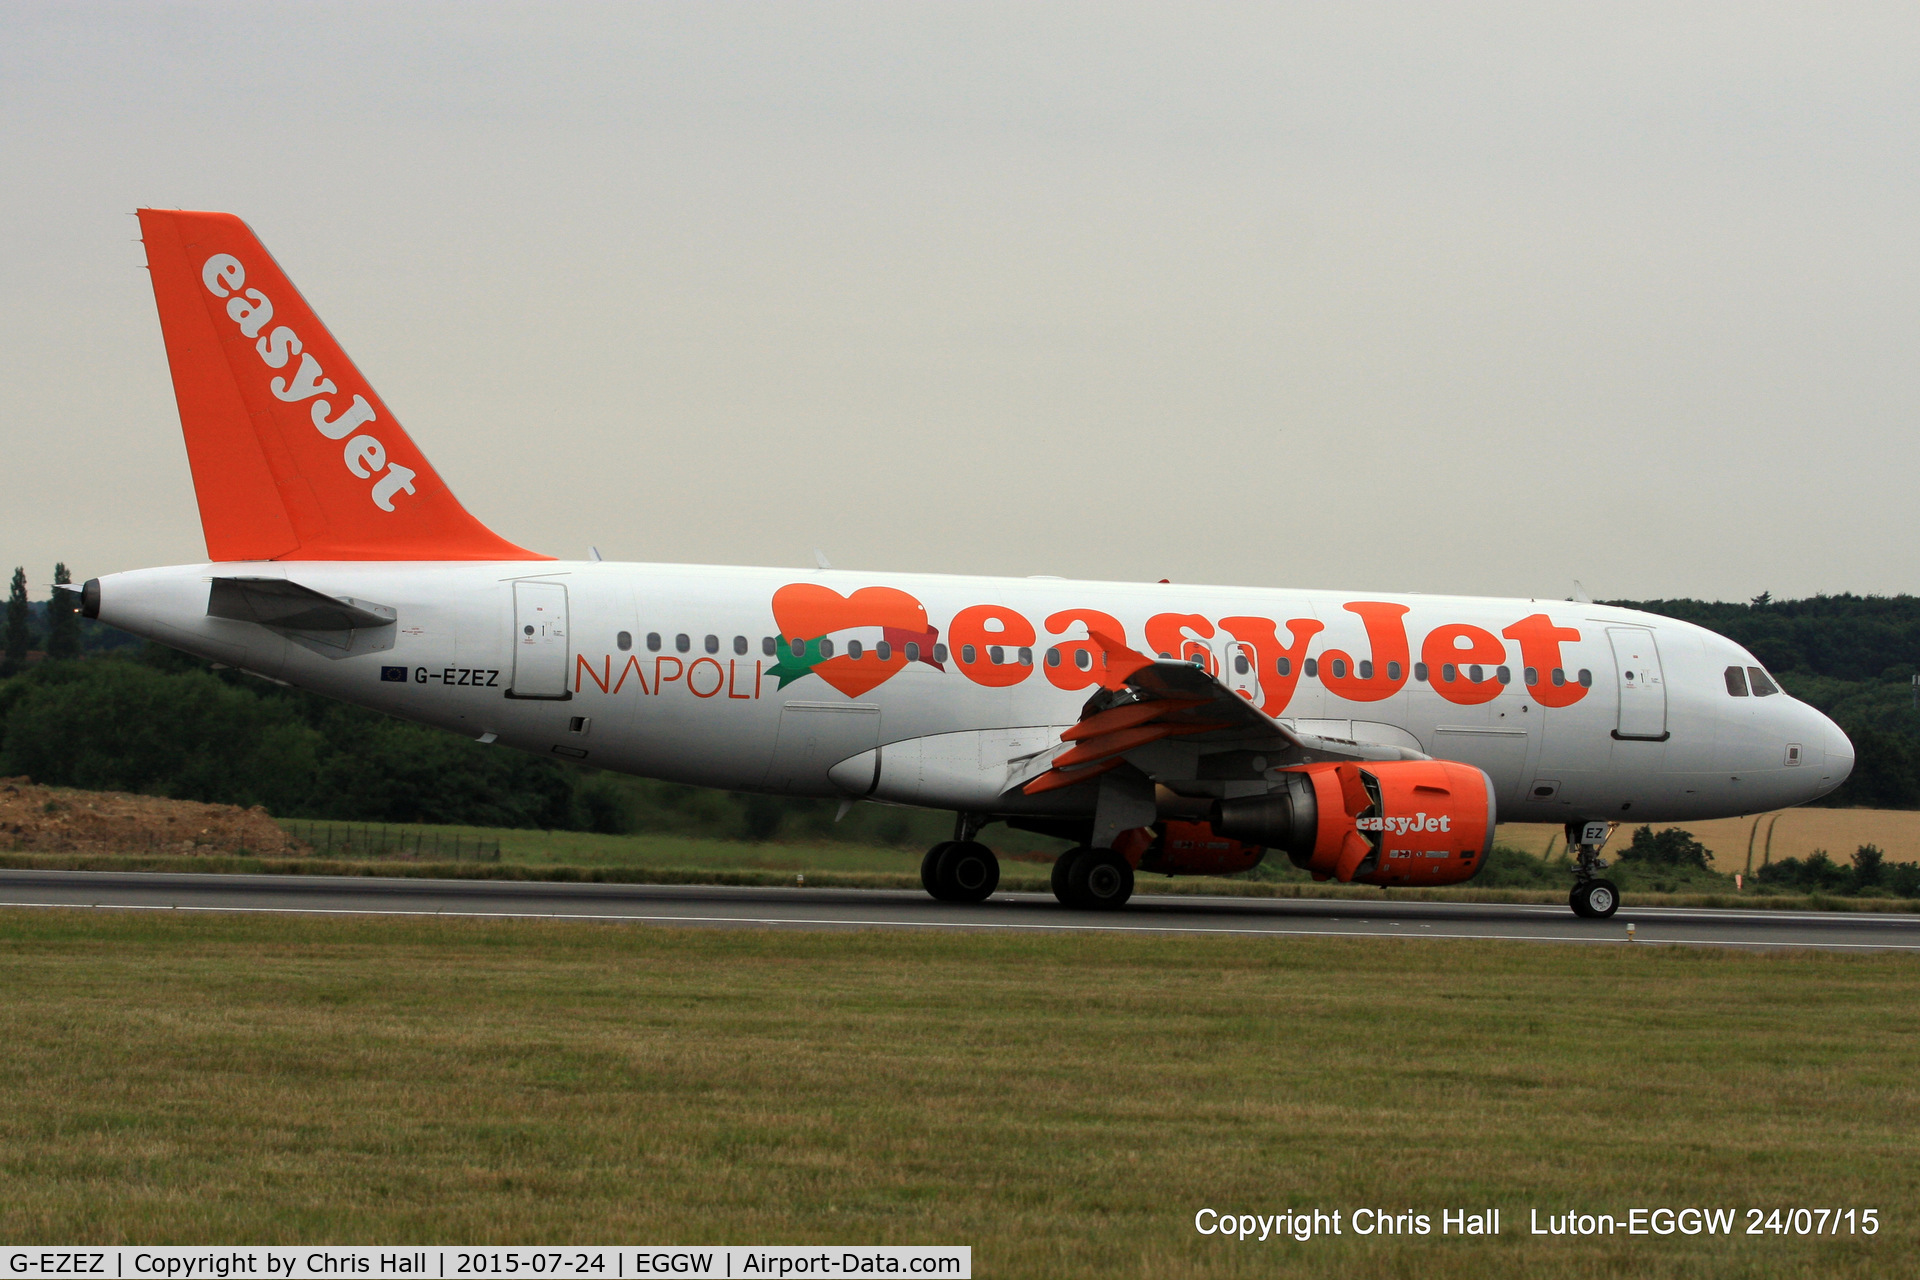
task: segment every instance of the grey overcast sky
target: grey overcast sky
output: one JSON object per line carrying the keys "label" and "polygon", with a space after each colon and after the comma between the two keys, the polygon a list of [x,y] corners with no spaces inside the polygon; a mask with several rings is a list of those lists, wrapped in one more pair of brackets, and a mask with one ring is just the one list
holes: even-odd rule
{"label": "grey overcast sky", "polygon": [[45,584],[58,557],[84,575],[205,557],[133,211],[140,204],[228,210],[248,219],[469,508],[508,538],[565,557],[804,565],[817,545],[840,567],[1552,596],[1727,598],[1917,589],[1915,414],[1920,398],[1920,10],[1911,5],[1667,3],[1206,6],[1202,4],[0,5],[0,559]]}

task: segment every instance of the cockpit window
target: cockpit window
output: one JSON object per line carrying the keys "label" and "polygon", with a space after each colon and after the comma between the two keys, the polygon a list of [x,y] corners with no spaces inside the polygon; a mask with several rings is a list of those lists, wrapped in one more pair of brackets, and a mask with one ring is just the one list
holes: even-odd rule
{"label": "cockpit window", "polygon": [[1764,697],[1780,692],[1779,688],[1760,667],[1749,667],[1747,671],[1750,679],[1753,695],[1757,697]]}
{"label": "cockpit window", "polygon": [[1735,697],[1747,697],[1749,693],[1744,669],[1739,666],[1729,666],[1724,673],[1726,686],[1728,694]]}

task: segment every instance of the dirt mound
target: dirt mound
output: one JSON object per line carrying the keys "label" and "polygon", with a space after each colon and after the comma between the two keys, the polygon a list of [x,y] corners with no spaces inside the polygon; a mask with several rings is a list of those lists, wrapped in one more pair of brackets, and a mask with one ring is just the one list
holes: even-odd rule
{"label": "dirt mound", "polygon": [[28,778],[0,779],[0,848],[40,852],[294,855],[311,852],[309,846],[288,836],[261,806],[250,809],[122,793],[102,793],[34,785]]}

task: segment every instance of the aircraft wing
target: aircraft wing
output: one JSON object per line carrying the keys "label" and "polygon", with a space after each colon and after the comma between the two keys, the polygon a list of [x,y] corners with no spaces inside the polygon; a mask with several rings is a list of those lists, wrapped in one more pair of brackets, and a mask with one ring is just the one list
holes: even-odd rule
{"label": "aircraft wing", "polygon": [[1118,767],[1132,753],[1169,739],[1183,739],[1204,755],[1226,752],[1254,752],[1266,757],[1270,768],[1324,761],[1397,760],[1430,758],[1409,748],[1301,733],[1270,717],[1203,668],[1191,662],[1149,658],[1094,630],[1089,637],[1106,652],[1100,691],[1087,701],[1079,721],[1062,733],[1060,746],[1032,755],[1010,781],[1014,787],[1030,795],[1076,784]]}

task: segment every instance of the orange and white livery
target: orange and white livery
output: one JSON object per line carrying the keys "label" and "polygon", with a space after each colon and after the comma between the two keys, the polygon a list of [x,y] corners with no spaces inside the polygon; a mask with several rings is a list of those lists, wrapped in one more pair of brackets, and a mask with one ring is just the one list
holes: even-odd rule
{"label": "orange and white livery", "polygon": [[956,837],[927,852],[922,877],[936,898],[980,901],[995,889],[999,866],[977,834],[996,820],[1072,841],[1054,869],[1054,891],[1071,906],[1119,907],[1140,871],[1203,875],[1243,870],[1277,851],[1317,877],[1390,886],[1465,881],[1483,866],[1496,820],[1565,823],[1577,858],[1570,902],[1581,915],[1609,916],[1619,902],[1598,855],[1613,823],[1713,818],[1803,803],[1838,787],[1853,766],[1851,743],[1827,717],[1782,692],[1753,656],[1719,635],[1670,619],[1582,602],[556,560],[505,542],[468,513],[247,227],[229,214],[145,210],[139,215],[208,548],[208,562],[114,574],[84,585],[86,615],[214,661],[506,747],[697,785],[939,808],[956,813]]}

